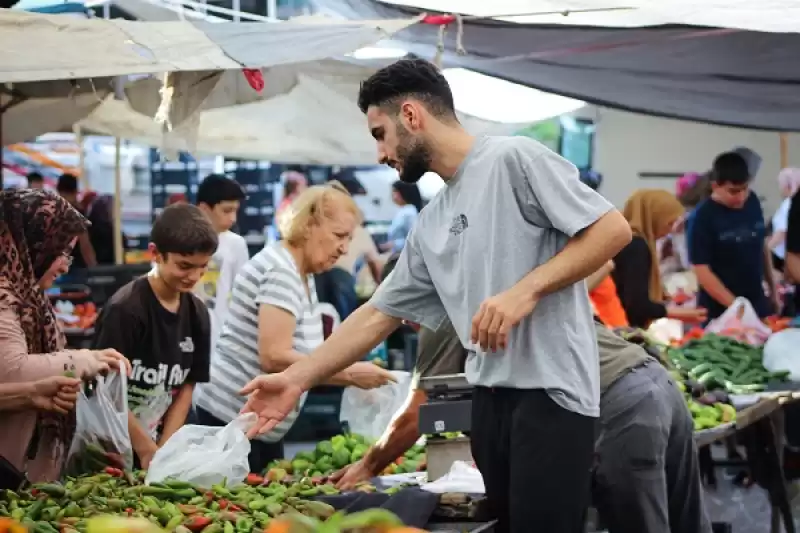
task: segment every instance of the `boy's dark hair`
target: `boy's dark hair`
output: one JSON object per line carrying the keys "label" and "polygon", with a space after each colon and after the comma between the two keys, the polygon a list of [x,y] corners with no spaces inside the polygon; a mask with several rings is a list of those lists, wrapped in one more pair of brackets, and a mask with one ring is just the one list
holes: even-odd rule
{"label": "boy's dark hair", "polygon": [[34,171],[29,173],[28,173],[26,177],[28,185],[29,184],[37,182],[43,182],[44,180],[43,175],[38,172]]}
{"label": "boy's dark hair", "polygon": [[246,198],[246,194],[240,184],[232,179],[220,174],[209,174],[199,185],[197,195],[197,204],[204,203],[213,208],[218,204],[225,201],[242,201]]}
{"label": "boy's dark hair", "polygon": [[78,178],[73,175],[68,173],[64,173],[58,179],[56,188],[57,192],[62,193],[73,194],[77,194],[78,190]]}
{"label": "boy's dark hair", "polygon": [[712,169],[712,173],[713,181],[718,184],[729,183],[739,185],[749,182],[751,178],[746,160],[740,154],[733,152],[727,152],[718,156],[714,161]]}
{"label": "boy's dark hair", "polygon": [[441,119],[456,120],[453,96],[448,82],[439,69],[430,62],[418,58],[413,59],[402,59],[377,71],[361,84],[358,99],[358,106],[364,114],[370,106],[385,107],[397,112],[402,99],[410,97],[420,101],[431,114]]}
{"label": "boy's dark hair", "polygon": [[180,255],[206,254],[211,255],[216,251],[218,244],[218,237],[209,218],[195,205],[181,203],[166,207],[153,225],[150,240],[155,246],[159,253],[165,256],[170,253],[176,253]]}

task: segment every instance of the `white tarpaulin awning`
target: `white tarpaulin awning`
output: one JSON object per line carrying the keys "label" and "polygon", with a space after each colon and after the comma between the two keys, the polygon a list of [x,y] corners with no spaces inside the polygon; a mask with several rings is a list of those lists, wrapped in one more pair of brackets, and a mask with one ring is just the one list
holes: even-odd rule
{"label": "white tarpaulin awning", "polygon": [[483,0],[382,0],[384,3],[445,13],[453,13],[530,24],[561,24],[603,27],[641,27],[674,24],[731,28],[765,32],[800,33],[800,3],[796,0],[584,0],[494,0],[490,2]]}
{"label": "white tarpaulin awning", "polygon": [[[86,130],[95,133],[122,137],[170,151],[190,151],[196,154],[223,155],[248,159],[277,160],[288,163],[350,165],[375,164],[377,157],[374,140],[369,134],[365,118],[354,102],[359,85],[345,78],[337,81],[316,79],[299,73],[292,88],[286,92],[265,100],[243,104],[204,110],[197,114],[199,119],[195,136],[188,140],[182,136],[165,134],[150,116],[134,111],[126,102],[109,99],[79,124]],[[521,124],[500,124],[462,115],[461,119],[467,129],[475,133],[508,134],[521,128]]]}
{"label": "white tarpaulin awning", "polygon": [[84,19],[0,9],[0,83],[100,77],[171,72],[261,68],[316,60],[343,55],[376,42],[414,23],[416,19],[370,21],[347,21],[312,18],[295,19],[278,23],[236,22],[216,23],[193,20],[158,22],[94,19]]}

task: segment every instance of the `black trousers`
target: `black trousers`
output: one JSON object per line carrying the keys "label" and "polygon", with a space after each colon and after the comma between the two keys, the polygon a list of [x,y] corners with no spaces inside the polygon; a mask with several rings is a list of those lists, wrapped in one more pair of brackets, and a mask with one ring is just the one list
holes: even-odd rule
{"label": "black trousers", "polygon": [[546,391],[476,387],[473,394],[471,440],[473,457],[483,477],[490,512],[498,519],[497,533],[581,533],[585,530],[586,511],[590,502],[591,472],[593,466],[596,419],[580,415],[562,408],[551,399]]}
{"label": "black trousers", "polygon": [[[250,471],[256,473],[262,473],[271,461],[284,458],[284,450],[283,441],[272,443],[268,443],[256,440],[251,440],[251,450],[248,457]],[[227,425],[227,423],[215,417],[207,411],[199,407],[195,407],[193,424],[220,427]]]}

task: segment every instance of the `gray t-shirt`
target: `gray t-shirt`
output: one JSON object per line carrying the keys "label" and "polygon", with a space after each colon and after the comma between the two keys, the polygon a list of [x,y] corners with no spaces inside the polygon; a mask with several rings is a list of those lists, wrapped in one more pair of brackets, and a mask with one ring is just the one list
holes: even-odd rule
{"label": "gray t-shirt", "polygon": [[463,345],[470,350],[465,370],[469,383],[481,386],[547,390],[552,399],[564,408],[588,416],[599,416],[599,365],[592,311],[584,281],[544,297],[537,305],[533,313],[511,331],[506,352],[484,353],[470,342],[471,320],[484,300],[507,289],[562,250],[570,238],[614,208],[604,198],[580,182],[576,167],[534,140],[524,137],[480,137],[448,185],[423,209],[392,274],[381,285],[370,302],[380,311],[436,330],[448,315]]}

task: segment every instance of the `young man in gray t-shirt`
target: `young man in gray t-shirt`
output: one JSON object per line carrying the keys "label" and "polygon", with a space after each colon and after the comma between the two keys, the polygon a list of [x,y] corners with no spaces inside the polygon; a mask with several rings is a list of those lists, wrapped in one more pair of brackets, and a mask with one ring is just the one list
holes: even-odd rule
{"label": "young man in gray t-shirt", "polygon": [[632,238],[624,217],[598,194],[580,182],[575,166],[535,141],[522,137],[471,137],[456,118],[451,90],[441,72],[427,61],[404,59],[378,71],[362,84],[358,101],[378,146],[379,160],[397,169],[403,182],[417,182],[428,170],[441,176],[448,185],[423,209],[391,276],[382,284],[369,303],[352,314],[317,351],[282,373],[257,378],[241,392],[252,393],[245,410],[259,413],[259,421],[251,433],[268,430],[289,413],[304,390],[360,358],[406,319],[436,330],[448,316],[463,345],[471,351],[466,364],[467,379],[475,386],[471,435],[474,459],[484,478],[488,501],[499,521],[498,532],[529,533],[531,528],[548,533],[579,533],[588,499],[600,391],[597,345],[584,278],[615,256]]}

